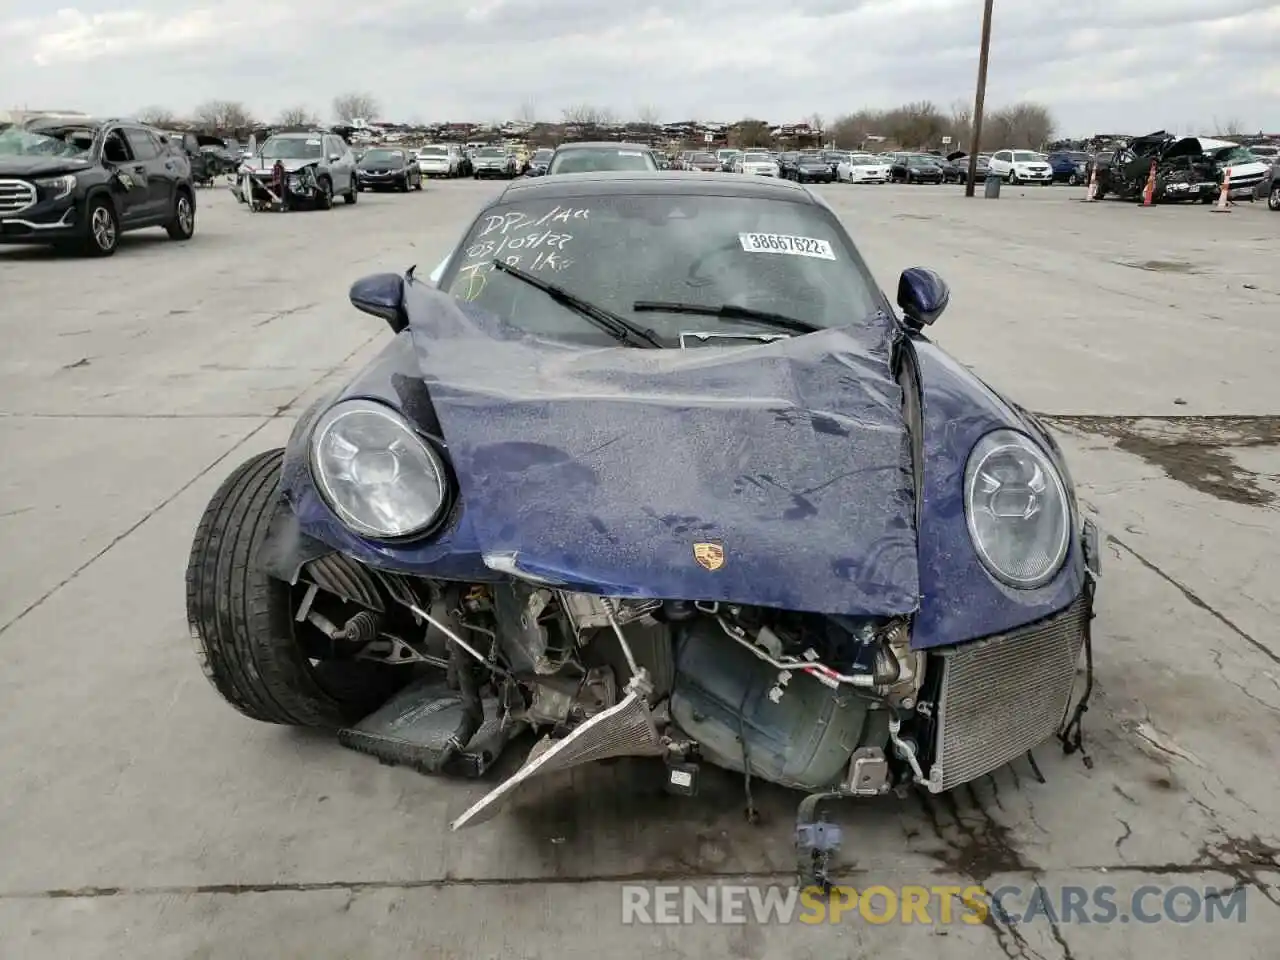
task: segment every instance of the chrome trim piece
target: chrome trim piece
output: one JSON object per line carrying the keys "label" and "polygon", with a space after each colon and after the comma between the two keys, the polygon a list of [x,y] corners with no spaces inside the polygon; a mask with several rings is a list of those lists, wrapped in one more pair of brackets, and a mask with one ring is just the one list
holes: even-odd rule
{"label": "chrome trim piece", "polygon": [[24,180],[12,179],[0,179],[0,215],[6,215],[19,213],[35,205],[37,201],[37,191],[34,184]]}

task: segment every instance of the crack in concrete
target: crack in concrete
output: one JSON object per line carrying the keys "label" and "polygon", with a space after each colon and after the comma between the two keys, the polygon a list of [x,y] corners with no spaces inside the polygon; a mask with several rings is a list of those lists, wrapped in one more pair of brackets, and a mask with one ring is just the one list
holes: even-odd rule
{"label": "crack in concrete", "polygon": [[[96,899],[153,896],[234,895],[341,891],[360,892],[383,890],[436,890],[453,888],[520,887],[539,885],[569,886],[600,883],[633,884],[734,881],[746,883],[795,880],[795,869],[791,867],[784,870],[744,871],[684,870],[586,874],[579,876],[546,876],[503,878],[449,876],[419,879],[299,881],[155,885],[151,886],[96,886],[0,891],[0,901],[51,899]],[[1206,847],[1207,860],[1184,863],[1066,865],[1052,869],[1054,873],[1081,873],[1184,876],[1218,872],[1239,881],[1238,871],[1280,877],[1280,863],[1264,856],[1267,845],[1256,839],[1246,842],[1231,840],[1230,852],[1241,859],[1225,860],[1225,846]],[[1007,876],[1024,877],[1043,883],[1047,871],[1037,867],[1003,871]],[[861,869],[843,869],[833,874],[833,882],[871,876],[874,871]],[[954,876],[954,872],[940,868],[929,872],[934,876]]]}
{"label": "crack in concrete", "polygon": [[261,422],[210,463],[114,538],[109,543],[78,566],[67,576],[6,622],[0,626],[0,637],[6,632],[44,604],[132,534],[201,479],[217,467],[271,423],[282,416],[315,385],[341,368],[382,333],[372,335],[301,391],[288,402],[269,415],[259,415]]}
{"label": "crack in concrete", "polygon": [[1241,628],[1225,615],[1213,607],[1190,588],[1173,577],[1133,548],[1113,535],[1107,534],[1107,542],[1120,548],[1181,593],[1188,602],[1212,616],[1250,646],[1273,663],[1280,665],[1280,656]]}

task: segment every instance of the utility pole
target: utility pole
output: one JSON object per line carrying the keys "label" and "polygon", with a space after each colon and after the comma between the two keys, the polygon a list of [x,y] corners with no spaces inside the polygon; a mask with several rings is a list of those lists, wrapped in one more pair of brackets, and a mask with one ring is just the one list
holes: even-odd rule
{"label": "utility pole", "polygon": [[965,191],[966,197],[973,197],[975,192],[978,156],[980,148],[988,65],[993,7],[993,0],[985,0],[981,35],[980,52],[974,111],[972,121],[972,134],[968,166],[968,173]]}

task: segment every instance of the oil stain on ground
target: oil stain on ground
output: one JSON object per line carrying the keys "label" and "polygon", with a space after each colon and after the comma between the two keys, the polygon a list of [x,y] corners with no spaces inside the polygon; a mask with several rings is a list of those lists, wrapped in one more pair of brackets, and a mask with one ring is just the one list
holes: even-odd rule
{"label": "oil stain on ground", "polygon": [[1278,500],[1276,478],[1246,469],[1237,462],[1230,451],[1252,448],[1280,448],[1280,416],[1232,417],[1178,417],[1172,418],[1085,416],[1043,416],[1043,420],[1057,427],[1115,439],[1118,448],[1162,469],[1170,478],[1223,501],[1254,506],[1270,506]]}

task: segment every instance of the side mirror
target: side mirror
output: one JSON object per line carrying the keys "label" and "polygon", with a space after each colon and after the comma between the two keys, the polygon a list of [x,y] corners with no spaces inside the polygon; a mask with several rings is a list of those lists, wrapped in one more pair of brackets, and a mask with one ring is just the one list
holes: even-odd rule
{"label": "side mirror", "polygon": [[328,161],[331,163],[335,163],[341,160],[342,156],[339,154],[336,154],[329,156]]}
{"label": "side mirror", "polygon": [[390,273],[379,273],[359,279],[350,287],[349,298],[353,306],[362,312],[385,320],[394,332],[398,334],[408,326],[408,318],[403,305],[404,279],[402,275]]}
{"label": "side mirror", "polygon": [[910,326],[920,329],[935,322],[949,305],[950,291],[945,281],[934,271],[920,267],[911,267],[901,273],[896,302],[904,313]]}

